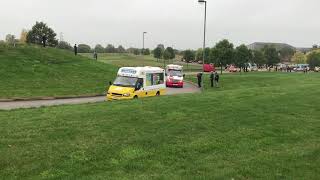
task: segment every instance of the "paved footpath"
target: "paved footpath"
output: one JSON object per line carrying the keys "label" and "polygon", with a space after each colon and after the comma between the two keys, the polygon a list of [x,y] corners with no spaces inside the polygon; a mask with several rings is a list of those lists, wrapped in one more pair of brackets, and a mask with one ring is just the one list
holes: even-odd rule
{"label": "paved footpath", "polygon": [[[22,101],[2,102],[0,102],[0,110],[10,110],[24,108],[36,108],[44,106],[54,106],[66,104],[79,104],[92,103],[101,102],[105,101],[105,96],[99,96],[97,97],[92,97],[78,98],[62,99],[46,100],[42,100]],[[183,94],[188,93],[196,93],[200,92],[200,89],[194,85],[190,83],[185,83],[184,88],[167,88],[167,95]]]}

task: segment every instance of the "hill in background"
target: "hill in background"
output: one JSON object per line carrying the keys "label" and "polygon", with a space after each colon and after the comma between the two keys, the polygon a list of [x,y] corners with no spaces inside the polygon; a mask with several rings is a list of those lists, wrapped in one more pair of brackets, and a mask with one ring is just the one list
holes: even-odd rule
{"label": "hill in background", "polygon": [[104,93],[108,81],[113,80],[116,73],[116,67],[105,63],[97,62],[85,57],[79,56],[74,56],[73,52],[52,48],[44,48],[37,46],[29,46],[25,45],[16,47],[0,46],[0,98],[27,97],[59,96],[82,95],[91,95]]}

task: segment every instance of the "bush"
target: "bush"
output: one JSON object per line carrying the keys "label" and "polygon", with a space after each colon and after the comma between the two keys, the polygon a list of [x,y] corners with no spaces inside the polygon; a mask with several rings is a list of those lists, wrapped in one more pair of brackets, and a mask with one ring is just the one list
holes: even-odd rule
{"label": "bush", "polygon": [[57,48],[61,49],[72,50],[73,50],[73,47],[67,42],[63,41],[59,41],[58,46],[57,44]]}
{"label": "bush", "polygon": [[90,53],[91,51],[91,47],[89,45],[83,44],[79,44],[78,47],[78,53]]}

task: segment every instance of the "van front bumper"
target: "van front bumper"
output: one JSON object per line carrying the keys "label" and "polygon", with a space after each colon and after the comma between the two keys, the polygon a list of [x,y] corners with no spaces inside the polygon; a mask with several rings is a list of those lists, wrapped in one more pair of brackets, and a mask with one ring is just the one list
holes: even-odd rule
{"label": "van front bumper", "polygon": [[117,95],[107,94],[106,99],[107,101],[120,100],[126,100],[133,99],[133,96],[127,96],[129,97]]}

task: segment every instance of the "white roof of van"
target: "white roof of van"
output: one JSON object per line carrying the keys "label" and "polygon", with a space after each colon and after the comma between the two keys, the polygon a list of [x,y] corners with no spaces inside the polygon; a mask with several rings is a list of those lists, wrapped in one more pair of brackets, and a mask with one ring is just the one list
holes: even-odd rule
{"label": "white roof of van", "polygon": [[150,73],[159,73],[164,72],[164,69],[163,69],[159,67],[154,67],[147,66],[143,67],[123,67],[119,69],[118,74],[118,75],[134,77],[137,77],[143,73],[149,72]]}

